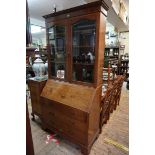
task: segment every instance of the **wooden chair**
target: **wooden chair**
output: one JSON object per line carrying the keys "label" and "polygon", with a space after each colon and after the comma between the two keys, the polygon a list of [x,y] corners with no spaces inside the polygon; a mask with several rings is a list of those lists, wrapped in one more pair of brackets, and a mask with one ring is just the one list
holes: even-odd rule
{"label": "wooden chair", "polygon": [[110,106],[112,95],[112,89],[113,88],[109,87],[106,92],[104,96],[102,97],[101,101],[101,105],[100,120],[100,132],[101,134],[103,124],[107,123],[107,120],[109,120],[110,114],[110,108],[111,104]]}
{"label": "wooden chair", "polygon": [[113,109],[116,109],[117,105],[119,105],[121,94],[122,87],[125,77],[126,76],[121,76],[121,77],[118,82],[118,84],[117,88],[118,86],[117,91],[115,104],[115,108]]}
{"label": "wooden chair", "polygon": [[[111,83],[115,82],[114,81],[115,70],[109,66],[111,65],[109,63],[108,68],[103,68],[103,75],[106,71],[108,73],[108,77],[106,81],[104,78],[104,75],[103,78],[103,83],[107,83],[108,87],[110,84]],[[113,75],[112,79],[111,81],[110,76],[111,72]]]}
{"label": "wooden chair", "polygon": [[119,89],[118,85],[117,80],[114,84],[113,82],[113,86],[111,92],[112,98],[111,96],[110,106],[111,104],[110,109],[110,113],[112,113],[114,109],[115,111],[116,107],[115,109],[117,98],[118,87]]}
{"label": "wooden chair", "polygon": [[107,121],[108,121],[110,117],[110,113],[112,113],[114,109],[115,111],[118,104],[119,105],[120,98],[121,94],[122,87],[125,77],[123,76],[119,76],[119,78],[112,83],[114,84],[110,84],[107,88],[106,92],[105,93],[103,97],[102,95],[101,102],[100,121],[100,133],[102,132],[102,128],[103,124],[107,123]]}

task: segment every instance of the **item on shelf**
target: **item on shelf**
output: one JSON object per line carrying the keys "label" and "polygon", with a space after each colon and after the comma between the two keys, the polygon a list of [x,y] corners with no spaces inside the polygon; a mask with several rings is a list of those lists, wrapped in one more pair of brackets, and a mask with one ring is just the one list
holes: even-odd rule
{"label": "item on shelf", "polygon": [[124,60],[128,60],[129,59],[128,55],[125,55],[124,58]]}
{"label": "item on shelf", "polygon": [[[103,80],[108,80],[108,72],[103,72]],[[113,78],[113,73],[110,73],[110,80],[114,79]]]}
{"label": "item on shelf", "polygon": [[109,56],[113,56],[113,49],[110,49],[110,51]]}
{"label": "item on shelf", "polygon": [[58,53],[57,51],[56,56],[56,61],[64,61],[64,57],[63,53]]}
{"label": "item on shelf", "polygon": [[76,58],[77,62],[81,63],[79,62],[81,62],[81,57],[79,56],[77,56],[77,60]]}
{"label": "item on shelf", "polygon": [[102,97],[104,95],[107,89],[108,88],[104,85],[102,85]]}
{"label": "item on shelf", "polygon": [[46,61],[45,64],[45,69],[47,75],[48,73],[48,61]]}
{"label": "item on shelf", "polygon": [[77,60],[76,56],[73,56],[73,63],[76,63],[77,61]]}
{"label": "item on shelf", "polygon": [[87,77],[87,73],[85,68],[83,68],[82,70],[82,74],[84,81]]}
{"label": "item on shelf", "polygon": [[64,79],[65,75],[65,71],[63,70],[57,70],[57,78]]}
{"label": "item on shelf", "polygon": [[35,74],[35,79],[38,80],[44,79],[45,78],[44,74],[45,76],[45,65],[40,57],[41,56],[37,56],[37,58],[34,62],[32,66],[33,70]]}
{"label": "item on shelf", "polygon": [[32,57],[30,55],[29,59],[29,63],[32,67]]}
{"label": "item on shelf", "polygon": [[86,57],[86,61],[87,63],[91,63],[90,55],[87,55]]}
{"label": "item on shelf", "polygon": [[86,76],[86,78],[88,81],[92,81],[92,72],[91,71],[87,71]]}
{"label": "item on shelf", "polygon": [[85,53],[82,53],[81,60],[82,58],[82,63],[85,63],[86,59],[86,57]]}
{"label": "item on shelf", "polygon": [[92,53],[90,52],[89,51],[87,55],[90,56],[90,62],[93,63],[94,62],[94,58]]}
{"label": "item on shelf", "polygon": [[51,44],[51,60],[54,60],[55,56],[55,48],[53,44]]}
{"label": "item on shelf", "polygon": [[74,70],[73,75],[73,80],[77,80],[76,77],[76,72]]}

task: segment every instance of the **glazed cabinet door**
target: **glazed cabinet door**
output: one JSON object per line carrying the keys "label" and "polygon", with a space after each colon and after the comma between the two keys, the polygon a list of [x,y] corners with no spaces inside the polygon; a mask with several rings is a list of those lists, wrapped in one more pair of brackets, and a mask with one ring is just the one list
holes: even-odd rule
{"label": "glazed cabinet door", "polygon": [[84,16],[73,20],[72,19],[70,23],[71,33],[71,81],[77,83],[81,83],[89,84],[93,85],[94,81],[95,60],[96,54],[96,37],[97,39],[96,32],[96,26],[97,20],[96,22],[96,17],[94,14],[93,16],[89,15],[90,16]]}
{"label": "glazed cabinet door", "polygon": [[52,78],[62,80],[66,80],[67,78],[67,57],[66,55],[67,51],[67,47],[66,43],[67,39],[66,35],[67,33],[67,27],[66,22],[60,22],[58,23],[50,23],[48,24],[47,33],[48,46],[49,52],[49,78]]}

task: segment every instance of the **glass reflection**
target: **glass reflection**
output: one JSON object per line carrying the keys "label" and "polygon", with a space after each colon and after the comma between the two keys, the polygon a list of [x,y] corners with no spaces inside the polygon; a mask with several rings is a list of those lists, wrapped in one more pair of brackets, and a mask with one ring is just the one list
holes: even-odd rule
{"label": "glass reflection", "polygon": [[66,71],[65,65],[66,61],[65,63],[66,56],[65,41],[66,37],[65,39],[65,26],[59,25],[55,25],[51,27],[50,27],[48,31],[49,41],[51,49],[51,75],[58,78],[63,79],[65,78],[65,69]]}
{"label": "glass reflection", "polygon": [[74,80],[86,82],[93,82],[94,78],[93,76],[95,60],[95,48],[96,30],[96,22],[93,20],[82,20],[72,26],[72,35],[73,41],[72,46],[72,50],[73,72],[72,79]]}

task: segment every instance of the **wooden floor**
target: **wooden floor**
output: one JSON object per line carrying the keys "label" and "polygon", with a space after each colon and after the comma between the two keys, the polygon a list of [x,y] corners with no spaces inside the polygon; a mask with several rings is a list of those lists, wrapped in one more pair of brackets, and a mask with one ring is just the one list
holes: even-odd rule
{"label": "wooden floor", "polygon": [[[102,132],[99,137],[95,142],[91,150],[90,155],[127,155],[130,153],[122,148],[127,147],[128,149],[129,145],[129,111],[128,113],[129,107],[129,101],[128,103],[129,97],[129,92],[124,85],[122,89],[122,93],[121,97],[120,104],[115,111],[111,114],[110,119],[107,123],[107,124],[103,126]],[[61,137],[57,136],[55,137],[60,141],[59,145],[52,141],[48,144],[45,143],[47,135],[51,134],[50,133],[46,132],[41,129],[39,117],[38,119],[37,117],[36,122],[31,121],[31,118],[30,121],[33,140],[34,145],[35,155],[81,155],[80,149],[79,149],[77,145],[73,144],[66,140]],[[28,100],[29,114],[31,113],[31,103],[30,99]],[[112,141],[112,142],[108,143],[104,140],[108,139]],[[118,143],[115,145],[113,144],[113,141]]]}

